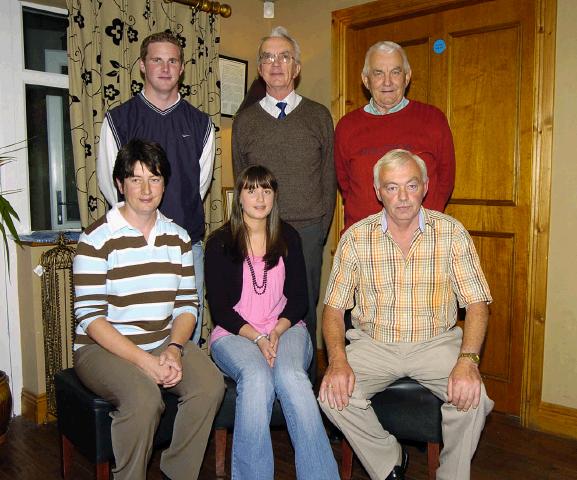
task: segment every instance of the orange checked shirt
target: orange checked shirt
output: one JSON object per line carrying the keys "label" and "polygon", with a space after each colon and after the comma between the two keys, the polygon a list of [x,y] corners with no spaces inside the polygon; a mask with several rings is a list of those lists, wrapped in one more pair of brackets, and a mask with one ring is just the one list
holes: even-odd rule
{"label": "orange checked shirt", "polygon": [[352,309],[351,316],[353,324],[376,340],[388,343],[425,341],[446,331],[456,324],[458,306],[463,307],[473,303],[482,302],[490,303],[492,298],[471,237],[461,223],[449,216],[438,212],[421,208],[419,219],[420,226],[415,232],[409,252],[406,258],[386,228],[386,216],[384,210],[368,217],[351,226],[342,236],[335,257],[325,297],[325,304],[340,310]]}

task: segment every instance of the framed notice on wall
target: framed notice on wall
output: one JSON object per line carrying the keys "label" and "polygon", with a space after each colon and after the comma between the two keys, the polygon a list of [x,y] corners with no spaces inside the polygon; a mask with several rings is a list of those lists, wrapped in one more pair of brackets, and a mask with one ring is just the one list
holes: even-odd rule
{"label": "framed notice on wall", "polygon": [[230,219],[232,209],[234,194],[234,187],[222,187],[222,195],[224,206],[223,204],[224,218],[225,222]]}
{"label": "framed notice on wall", "polygon": [[247,88],[247,79],[248,61],[224,56],[219,56],[220,83],[221,87],[221,115],[227,117],[234,117],[246,94]]}

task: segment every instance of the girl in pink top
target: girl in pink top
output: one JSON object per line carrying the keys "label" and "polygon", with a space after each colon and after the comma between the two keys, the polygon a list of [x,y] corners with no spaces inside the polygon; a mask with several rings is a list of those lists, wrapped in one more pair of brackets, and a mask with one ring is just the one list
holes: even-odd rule
{"label": "girl in pink top", "polygon": [[280,401],[294,448],[297,479],[335,480],[339,474],[322,422],[312,387],[306,372],[313,355],[311,339],[302,320],[307,310],[306,272],[298,233],[279,218],[277,200],[277,180],[264,166],[250,166],[242,172],[236,182],[230,221],[214,233],[208,240],[205,255],[205,277],[211,316],[216,326],[211,337],[212,357],[221,370],[237,383],[237,395],[232,458],[232,479],[269,480],[274,479],[274,463],[269,426],[274,398]]}

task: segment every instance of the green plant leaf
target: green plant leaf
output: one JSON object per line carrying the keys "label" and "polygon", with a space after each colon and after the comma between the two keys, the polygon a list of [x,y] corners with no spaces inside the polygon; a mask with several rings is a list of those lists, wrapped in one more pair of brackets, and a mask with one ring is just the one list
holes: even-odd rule
{"label": "green plant leaf", "polygon": [[[19,190],[14,190],[10,191],[0,191],[0,230],[4,243],[6,254],[8,272],[10,275],[10,262],[8,242],[8,232],[12,235],[16,243],[21,247],[21,242],[14,224],[14,219],[20,220],[18,215],[5,196],[6,194],[15,192]],[[15,158],[12,154],[21,150],[27,148],[28,139],[24,140],[0,147],[0,167],[15,160]]]}
{"label": "green plant leaf", "polygon": [[18,245],[21,243],[18,234],[14,225],[13,218],[19,221],[19,217],[17,213],[13,208],[8,200],[4,198],[4,196],[0,195],[0,217],[2,221],[0,224],[0,231],[3,237],[6,254],[8,271],[10,272],[10,262],[9,251],[6,227]]}
{"label": "green plant leaf", "polygon": [[0,223],[0,232],[1,232],[4,239],[4,243],[6,256],[7,262],[8,272],[10,272],[10,262],[9,251],[6,232],[4,226],[4,224]]}

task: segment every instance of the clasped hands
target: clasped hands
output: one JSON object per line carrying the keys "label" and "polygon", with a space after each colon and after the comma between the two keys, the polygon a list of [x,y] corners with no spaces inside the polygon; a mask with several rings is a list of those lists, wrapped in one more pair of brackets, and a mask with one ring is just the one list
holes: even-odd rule
{"label": "clasped hands", "polygon": [[268,336],[263,337],[257,341],[257,345],[265,359],[271,368],[273,367],[277,354],[278,345],[280,336],[276,329],[272,329]]}
{"label": "clasped hands", "polygon": [[269,334],[259,339],[256,343],[268,364],[272,368],[274,365],[277,354],[278,346],[281,335],[291,327],[291,322],[286,318],[282,317],[278,319],[275,327],[271,330]]}
{"label": "clasped hands", "polygon": [[176,348],[167,347],[159,356],[147,354],[145,361],[138,366],[147,374],[159,385],[165,388],[171,388],[178,384],[182,378],[182,365],[180,352]]}

